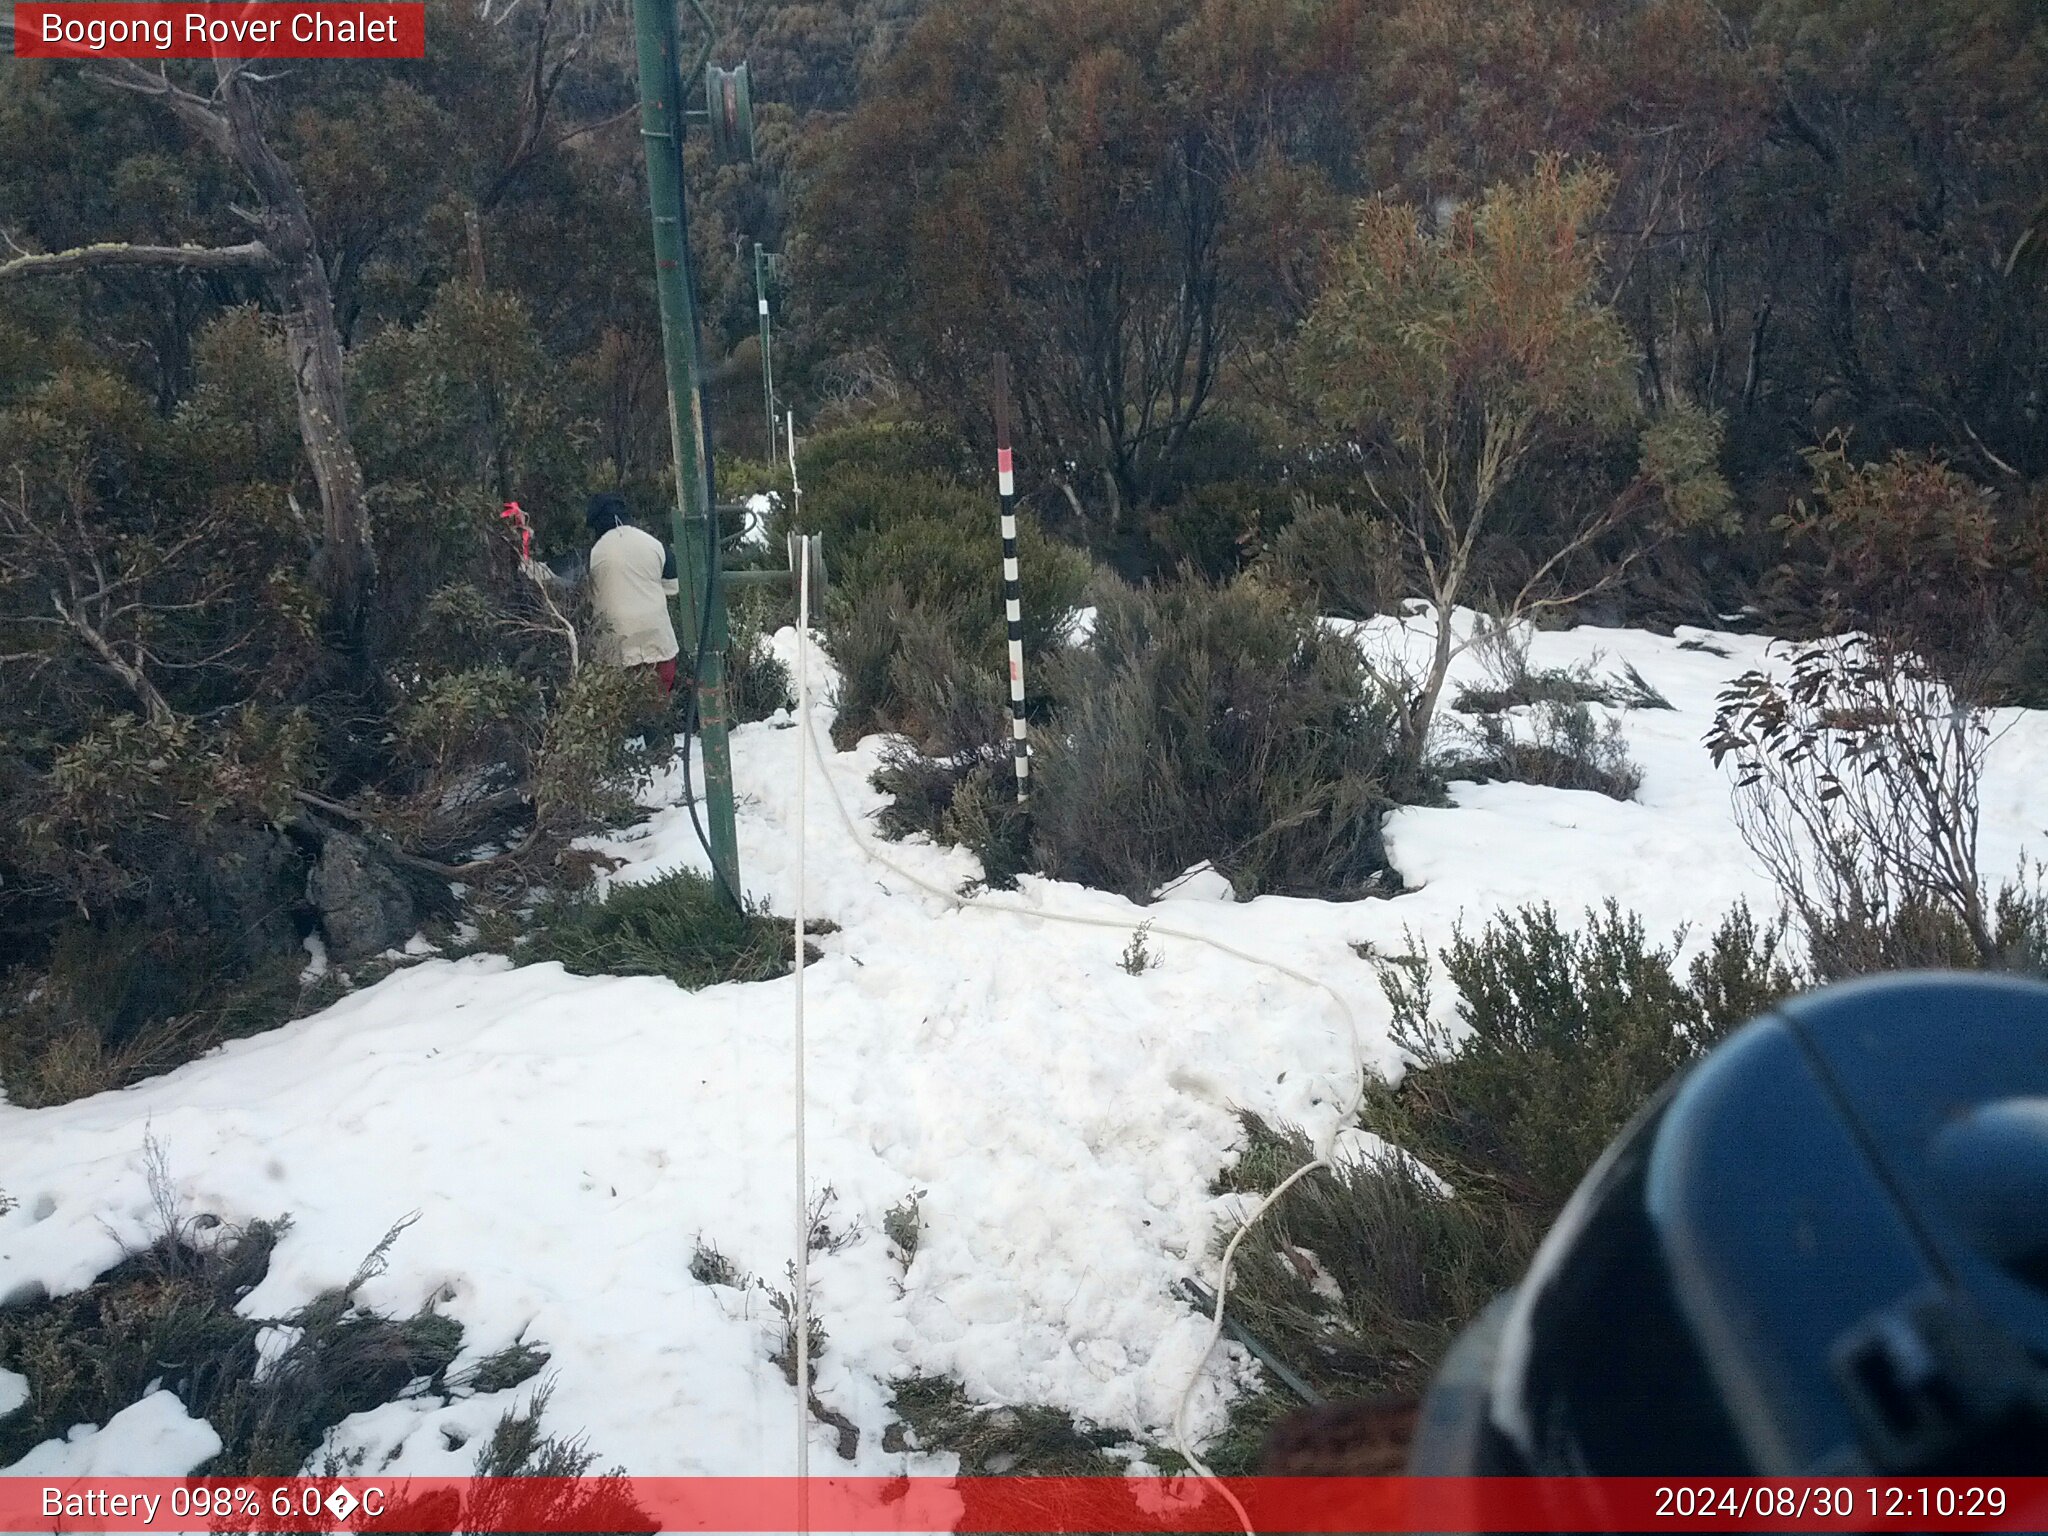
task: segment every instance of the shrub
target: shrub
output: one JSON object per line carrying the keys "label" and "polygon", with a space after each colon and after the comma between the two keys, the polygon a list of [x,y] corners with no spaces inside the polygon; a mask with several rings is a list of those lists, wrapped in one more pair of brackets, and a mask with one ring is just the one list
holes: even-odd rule
{"label": "shrub", "polygon": [[1460,997],[1456,1029],[1432,1012],[1433,965],[1419,952],[1380,963],[1380,976],[1394,1011],[1393,1038],[1418,1064],[1398,1088],[1377,1087],[1369,1098],[1368,1120],[1391,1141],[1414,1152],[1459,1187],[1487,1186],[1547,1223],[1609,1141],[1662,1084],[1756,1007],[1793,989],[1798,979],[1779,957],[1781,929],[1760,930],[1745,908],[1730,914],[1683,981],[1675,968],[1674,949],[1651,946],[1638,919],[1610,902],[1577,931],[1564,929],[1547,903],[1497,917],[1475,937],[1459,930],[1440,958]]}
{"label": "shrub", "polygon": [[1280,530],[1254,568],[1266,580],[1323,615],[1361,620],[1396,611],[1407,592],[1400,532],[1391,521],[1311,499],[1298,505],[1293,520]]}
{"label": "shrub", "polygon": [[[1413,1391],[1423,1386],[1462,1325],[1522,1273],[1541,1231],[1522,1209],[1498,1201],[1447,1195],[1403,1157],[1346,1159],[1301,1181],[1269,1212],[1240,1248],[1231,1289],[1231,1315],[1326,1396]],[[1221,1188],[1264,1194],[1314,1157],[1304,1134],[1245,1114],[1245,1148]]]}
{"label": "shrub", "polygon": [[535,939],[519,958],[557,962],[578,975],[662,975],[688,990],[730,981],[766,980],[788,973],[793,960],[793,926],[756,908],[735,912],[711,877],[680,869],[650,882],[615,886],[603,897],[585,894],[550,900],[535,913]]}
{"label": "shrub", "polygon": [[761,721],[792,705],[795,693],[793,676],[771,647],[767,634],[769,606],[758,593],[744,593],[731,605],[730,640],[727,655],[727,673],[730,707],[736,724]]}
{"label": "shrub", "polygon": [[896,479],[918,476],[965,478],[978,467],[968,447],[939,425],[924,422],[873,420],[821,433],[799,443],[799,467],[808,509],[815,487],[823,487],[850,474],[865,471]]}
{"label": "shrub", "polygon": [[[208,1476],[291,1476],[302,1472],[328,1430],[350,1415],[381,1405],[421,1378],[437,1389],[460,1346],[462,1327],[428,1309],[403,1320],[383,1317],[356,1304],[356,1289],[379,1271],[396,1227],[347,1284],[280,1320],[244,1317],[238,1304],[263,1277],[286,1221],[231,1227],[176,1215],[170,1208],[159,1161],[152,1176],[165,1229],[148,1247],[132,1253],[82,1291],[0,1311],[0,1364],[28,1378],[28,1401],[0,1422],[0,1465],[80,1423],[101,1424],[159,1384],[175,1393],[189,1414],[206,1419],[220,1435],[223,1449],[198,1471]],[[276,1328],[290,1342],[280,1351],[267,1350]]]}
{"label": "shrub", "polygon": [[477,1395],[489,1395],[515,1387],[538,1375],[551,1358],[548,1351],[534,1344],[519,1341],[480,1359],[462,1375],[464,1385]]}
{"label": "shrub", "polygon": [[1529,624],[1495,622],[1480,632],[1471,647],[1487,673],[1484,684],[1463,686],[1454,699],[1454,709],[1468,713],[1489,713],[1536,705],[1573,705],[1596,704],[1629,709],[1670,709],[1674,706],[1630,663],[1624,662],[1619,672],[1601,678],[1592,659],[1568,668],[1533,668],[1527,659],[1535,631]]}
{"label": "shrub", "polygon": [[1116,1477],[1125,1474],[1125,1463],[1106,1454],[1108,1448],[1129,1441],[1127,1433],[1083,1427],[1062,1411],[1040,1405],[994,1407],[976,1404],[957,1381],[950,1378],[915,1375],[893,1381],[890,1407],[900,1425],[910,1430],[920,1451],[956,1453],[963,1475],[1026,1475]]}
{"label": "shrub", "polygon": [[1172,563],[1211,581],[1232,579],[1288,519],[1287,493],[1271,484],[1232,478],[1198,485],[1184,492],[1174,504],[1160,510],[1152,518],[1153,539]]}
{"label": "shrub", "polygon": [[922,1235],[922,1222],[920,1203],[924,1190],[912,1191],[885,1213],[882,1224],[884,1232],[896,1248],[900,1261],[907,1268],[914,1259]]}
{"label": "shrub", "polygon": [[1367,685],[1358,651],[1267,586],[1243,580],[1223,589],[1195,583],[1149,592],[1104,582],[1092,637],[1052,662],[1047,685],[1060,702],[1038,739],[1032,808],[1034,857],[1045,873],[1147,899],[1164,881],[1207,859],[1241,891],[1352,897],[1398,886],[1380,838],[1380,822],[1397,789],[1391,779],[1392,711]]}
{"label": "shrub", "polygon": [[982,862],[982,882],[995,889],[1011,889],[1030,863],[1030,822],[1027,809],[1015,800],[1014,772],[1009,759],[991,751],[976,758],[963,770],[958,760],[942,761],[925,757],[905,744],[890,747],[872,783],[893,798],[877,818],[884,835],[897,838],[922,833],[939,844],[965,847]]}
{"label": "shrub", "polygon": [[137,919],[96,925],[77,920],[60,929],[46,964],[40,971],[18,970],[0,990],[0,1083],[13,1103],[26,1107],[49,1106],[122,1086],[194,1059],[224,1041],[270,1029],[292,1017],[300,998],[298,978],[304,955],[246,960],[227,935],[205,924],[157,923]]}
{"label": "shrub", "polygon": [[791,706],[794,701],[794,681],[789,668],[774,653],[759,634],[736,637],[728,656],[728,691],[733,720],[737,724],[760,722]]}
{"label": "shrub", "polygon": [[[477,1456],[474,1476],[479,1479],[458,1513],[452,1506],[457,1496],[448,1491],[426,1495],[424,1501],[448,1501],[447,1517],[420,1522],[430,1528],[478,1531],[512,1530],[511,1505],[517,1499],[519,1516],[547,1531],[653,1533],[660,1523],[637,1504],[622,1466],[592,1475],[598,1457],[581,1436],[566,1437],[544,1432],[541,1426],[552,1395],[551,1382],[537,1390],[523,1409],[507,1409]],[[536,1490],[516,1493],[501,1480],[515,1478],[544,1479]],[[403,1509],[393,1509],[392,1518],[402,1523]]]}
{"label": "shrub", "polygon": [[1461,687],[1452,707],[1464,713],[1493,713],[1536,705],[1582,706],[1592,704],[1614,705],[1618,698],[1615,686],[1596,677],[1590,663],[1571,668],[1530,669],[1526,664],[1526,648],[1514,652],[1507,664],[1494,666],[1486,685]]}
{"label": "shrub", "polygon": [[2011,651],[2028,615],[2024,560],[2015,559],[2014,517],[1994,493],[1934,459],[1900,452],[1879,463],[1852,464],[1839,437],[1806,455],[1817,486],[1814,504],[1800,501],[1781,522],[1790,557],[1769,583],[1768,598],[1792,621],[1833,635],[1860,629],[1912,654],[1980,703],[1991,671]]}
{"label": "shrub", "polygon": [[583,668],[560,692],[547,719],[532,773],[537,825],[562,837],[633,819],[639,812],[634,796],[663,757],[667,740],[672,734],[669,706],[642,672],[595,665]]}
{"label": "shrub", "polygon": [[1497,713],[1484,715],[1469,731],[1471,739],[1469,751],[1440,768],[1446,778],[1519,782],[1549,787],[1593,791],[1624,802],[1633,798],[1641,782],[1641,768],[1630,758],[1618,717],[1609,716],[1602,725],[1584,703],[1566,704],[1546,700],[1528,714],[1529,733],[1519,733],[1510,717]]}
{"label": "shrub", "polygon": [[[2002,963],[1995,902],[1987,898],[1977,861],[1980,779],[1993,734],[1986,710],[1938,679],[1925,659],[1880,637],[1850,635],[1799,646],[1792,651],[1789,678],[1753,669],[1724,688],[1707,742],[1716,763],[1732,758],[1736,771],[1735,810],[1738,829],[1803,927],[1815,968],[1825,977],[1965,955],[1942,934],[1959,933],[1981,966]],[[2016,887],[2011,899],[2023,909],[2030,896]]]}
{"label": "shrub", "polygon": [[1835,981],[1899,970],[1944,969],[1993,969],[2048,976],[2048,891],[2042,888],[2038,871],[2023,871],[2021,876],[2004,884],[1990,901],[1983,946],[1951,906],[1913,896],[1881,912],[1858,914],[1820,912],[1808,934],[1808,963],[1817,981]]}
{"label": "shrub", "polygon": [[[1728,1030],[1773,1006],[1802,980],[1779,957],[1784,925],[1762,928],[1742,906],[1730,912],[1680,980],[1670,951],[1649,946],[1639,922],[1610,905],[1576,932],[1564,931],[1547,905],[1495,917],[1475,938],[1459,932],[1440,956],[1460,993],[1458,1028],[1438,1022],[1430,1007],[1434,962],[1418,951],[1379,961],[1382,983],[1394,1007],[1395,1039],[1416,1061],[1399,1086],[1369,1084],[1365,1119],[1402,1152],[1346,1161],[1297,1185],[1239,1245],[1232,1313],[1289,1367],[1332,1397],[1412,1393],[1429,1380],[1455,1336],[1495,1294],[1520,1278],[1543,1231],[1601,1151],[1660,1086]],[[1267,1192],[1314,1155],[1305,1136],[1247,1115],[1245,1146],[1217,1189]],[[1209,1456],[1219,1470],[1252,1471],[1266,1430],[1291,1404],[1269,1390],[1238,1403],[1230,1431]],[[1419,1170],[1411,1155],[1451,1182],[1450,1194]]]}
{"label": "shrub", "polygon": [[523,756],[523,738],[540,711],[541,700],[534,682],[501,663],[442,673],[423,682],[394,716],[395,746],[438,783],[447,783],[458,769],[474,764],[481,766]]}
{"label": "shrub", "polygon": [[1613,702],[1626,709],[1675,710],[1675,705],[1646,678],[1633,663],[1624,662],[1620,673],[1614,680],[1616,696]]}
{"label": "shrub", "polygon": [[[900,445],[892,428],[876,442],[856,441],[845,454],[827,453],[819,470],[808,470],[802,517],[807,530],[822,533],[833,582],[825,617],[843,679],[835,737],[844,746],[877,729],[902,729],[929,738],[934,704],[943,694],[1001,698],[1007,676],[1000,528],[993,495],[934,467],[944,455],[920,437]],[[1089,576],[1086,556],[1046,536],[1029,514],[1019,517],[1019,556],[1023,637],[1030,677],[1038,659],[1057,646]],[[903,670],[892,665],[906,636],[922,647]],[[957,732],[947,751],[970,744]],[[974,737],[988,728],[977,721]]]}
{"label": "shrub", "polygon": [[[827,552],[835,591],[857,593],[899,583],[913,604],[961,616],[963,643],[990,669],[999,667],[1006,635],[1002,589],[1000,525],[994,498],[986,491],[949,481],[907,480],[872,486],[878,516],[850,528],[835,541],[828,532]],[[1019,557],[1024,639],[1028,655],[1050,649],[1077,604],[1088,575],[1086,556],[1045,536],[1029,513],[1019,514]]]}

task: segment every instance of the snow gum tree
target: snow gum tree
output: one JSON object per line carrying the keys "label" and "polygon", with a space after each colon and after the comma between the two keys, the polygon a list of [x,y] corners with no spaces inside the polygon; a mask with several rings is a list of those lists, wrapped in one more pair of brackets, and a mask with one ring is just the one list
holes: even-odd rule
{"label": "snow gum tree", "polygon": [[[1299,375],[1308,407],[1324,431],[1364,457],[1370,497],[1398,529],[1407,559],[1439,618],[1433,653],[1404,708],[1403,750],[1408,770],[1418,772],[1456,643],[1448,618],[1455,603],[1478,602],[1510,622],[1583,598],[1619,577],[1660,527],[1722,515],[1730,498],[1714,467],[1720,434],[1713,418],[1683,405],[1649,417],[1639,403],[1639,353],[1619,318],[1599,297],[1599,249],[1585,231],[1605,206],[1611,184],[1607,174],[1545,157],[1524,177],[1426,227],[1414,208],[1384,197],[1369,201],[1298,341]],[[1631,450],[1636,468],[1618,487],[1590,463],[1567,479],[1548,473],[1540,500],[1527,493],[1537,470],[1571,458],[1609,456]]]}

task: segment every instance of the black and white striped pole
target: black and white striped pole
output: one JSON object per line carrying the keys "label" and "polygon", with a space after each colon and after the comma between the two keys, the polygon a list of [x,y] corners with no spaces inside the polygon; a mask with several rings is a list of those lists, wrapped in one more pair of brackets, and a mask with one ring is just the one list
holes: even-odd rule
{"label": "black and white striped pole", "polygon": [[1014,474],[1010,435],[1007,354],[997,352],[994,363],[994,399],[997,445],[997,462],[1003,560],[1003,586],[1006,614],[1014,761],[1018,804],[1028,803],[1030,776],[1030,752],[1027,735],[1023,673],[1023,642]]}

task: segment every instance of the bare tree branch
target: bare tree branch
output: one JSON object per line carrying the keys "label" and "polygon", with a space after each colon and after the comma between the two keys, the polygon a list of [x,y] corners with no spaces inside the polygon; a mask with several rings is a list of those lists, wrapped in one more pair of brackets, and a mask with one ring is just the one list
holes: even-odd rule
{"label": "bare tree branch", "polygon": [[109,640],[86,617],[82,610],[70,607],[53,591],[50,595],[54,610],[136,697],[152,725],[169,726],[176,718],[166,700],[139,668],[121,656]]}
{"label": "bare tree branch", "polygon": [[252,241],[241,245],[225,247],[140,245],[123,242],[102,242],[58,252],[24,255],[0,264],[0,281],[17,277],[54,275],[84,270],[109,268],[176,267],[191,270],[261,270],[276,265],[274,255],[262,241]]}
{"label": "bare tree branch", "polygon": [[159,99],[219,153],[232,154],[232,136],[228,121],[208,98],[173,84],[160,65],[154,72],[131,60],[111,59],[104,62],[115,72],[90,71],[89,78],[107,86]]}

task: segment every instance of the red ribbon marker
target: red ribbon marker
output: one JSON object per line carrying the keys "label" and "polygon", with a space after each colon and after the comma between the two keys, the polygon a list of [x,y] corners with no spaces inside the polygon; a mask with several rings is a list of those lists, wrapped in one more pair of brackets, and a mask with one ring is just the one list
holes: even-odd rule
{"label": "red ribbon marker", "polygon": [[518,501],[507,501],[500,515],[502,520],[511,520],[515,522],[521,534],[521,553],[522,563],[530,563],[532,531],[525,514]]}

